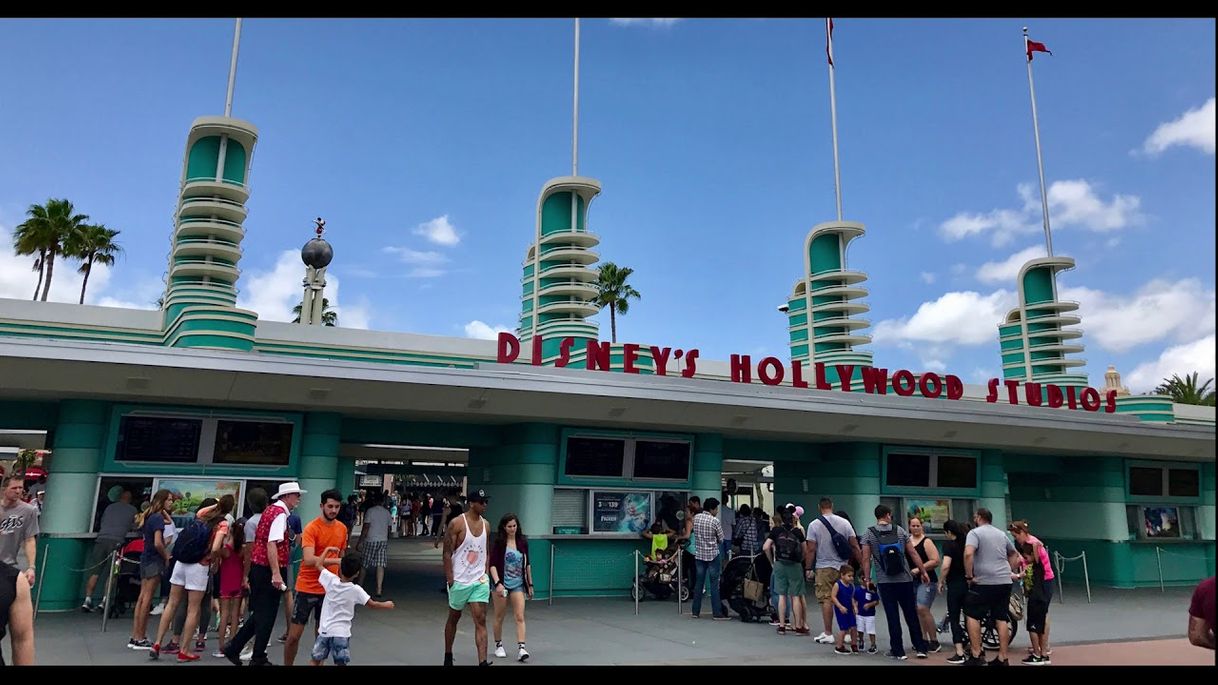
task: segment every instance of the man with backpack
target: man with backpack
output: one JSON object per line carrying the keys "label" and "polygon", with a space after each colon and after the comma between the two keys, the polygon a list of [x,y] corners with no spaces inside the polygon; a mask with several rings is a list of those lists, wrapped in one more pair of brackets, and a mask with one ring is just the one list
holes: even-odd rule
{"label": "man with backpack", "polygon": [[805,562],[805,538],[802,531],[794,526],[794,509],[788,507],[780,510],[781,525],[773,528],[763,545],[763,550],[773,567],[771,582],[778,597],[778,619],[777,634],[786,635],[786,627],[782,622],[787,613],[786,601],[789,596],[793,605],[791,611],[794,615],[794,632],[800,635],[811,634],[805,623],[806,612],[802,606],[805,590],[805,570],[811,566]]}
{"label": "man with backpack", "polygon": [[[881,503],[874,509],[876,525],[868,528],[861,541],[863,581],[870,577],[878,588],[888,626],[891,647],[886,656],[898,660],[906,660],[898,611],[903,614],[917,658],[928,659],[928,646],[924,640],[916,609],[915,586],[909,567],[910,561],[917,566],[915,576],[923,583],[929,583],[929,577],[907,531],[892,523],[892,510]],[[874,574],[871,564],[873,560],[875,564]]]}
{"label": "man with backpack", "polygon": [[814,639],[816,643],[834,644],[832,590],[839,577],[839,568],[862,556],[855,532],[850,522],[833,513],[833,501],[828,497],[822,497],[819,501],[820,515],[808,524],[807,554],[809,559],[815,559],[815,595],[822,608],[824,631]]}

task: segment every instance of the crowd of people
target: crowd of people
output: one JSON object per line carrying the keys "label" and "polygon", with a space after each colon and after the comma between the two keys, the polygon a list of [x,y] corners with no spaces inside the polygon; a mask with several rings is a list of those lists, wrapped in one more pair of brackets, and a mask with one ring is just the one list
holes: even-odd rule
{"label": "crowd of people", "polygon": [[[444,666],[456,664],[453,650],[458,626],[467,609],[474,623],[474,642],[479,666],[507,657],[502,624],[511,614],[516,632],[515,660],[527,662],[525,607],[534,594],[528,542],[516,514],[504,514],[493,533],[484,515],[489,498],[484,490],[438,497],[408,495],[397,501],[388,491],[344,498],[336,489],[320,493],[318,515],[305,524],[297,511],[306,492],[290,481],[271,495],[256,486],[245,494],[251,516],[237,519],[233,495],[204,499],[180,529],[171,515],[180,493],[158,489],[138,512],[125,489],[103,510],[84,589],[84,613],[106,606],[96,599],[100,571],[93,562],[106,562],[116,548],[137,548],[140,585],[127,646],[156,660],[173,653],[180,664],[202,659],[212,617],[216,617],[217,648],[211,655],[237,664],[270,665],[268,649],[282,598],[288,627],[281,638],[284,665],[294,665],[311,615],[314,627],[308,663],[350,664],[355,606],[390,611],[396,606],[382,597],[389,537],[433,536],[442,545],[448,615],[444,628]],[[949,628],[952,646],[945,664],[1008,666],[1012,587],[1023,588],[1024,617],[1031,644],[1023,665],[1050,665],[1049,618],[1054,576],[1049,553],[1024,520],[1011,522],[1006,531],[994,527],[992,512],[979,507],[970,522],[948,520],[941,526],[945,539],[935,542],[921,517],[910,516],[907,528],[896,524],[887,505],[874,508],[875,523],[859,535],[845,511],[835,511],[830,497],[821,498],[815,518],[793,503],[779,508],[770,520],[760,508],[731,509],[726,491],[723,499],[690,497],[676,526],[661,518],[642,534],[651,542],[647,563],[663,569],[692,556],[691,618],[702,618],[703,595],[709,593],[713,620],[730,620],[719,577],[733,552],[769,561],[771,623],[780,635],[809,636],[807,594],[820,606],[822,631],[812,639],[841,655],[877,654],[876,614],[881,607],[888,627],[890,659],[907,660],[902,618],[916,659],[944,651],[938,635]],[[32,592],[36,577],[37,506],[23,500],[27,483],[14,477],[0,479],[0,638],[9,635],[13,664],[34,664]],[[1214,582],[1212,577],[1197,587],[1189,613],[1189,639],[1194,645],[1214,649]],[[997,633],[997,656],[985,661],[982,626]],[[932,611],[938,597],[946,598],[945,626],[937,626]],[[375,594],[363,587],[367,570],[374,569]],[[493,653],[487,636],[488,608],[492,615]],[[153,596],[160,592],[164,611],[153,610]],[[160,615],[151,640],[148,633],[150,617]],[[24,554],[28,567],[18,572],[17,554]],[[133,527],[140,538],[124,543]]]}

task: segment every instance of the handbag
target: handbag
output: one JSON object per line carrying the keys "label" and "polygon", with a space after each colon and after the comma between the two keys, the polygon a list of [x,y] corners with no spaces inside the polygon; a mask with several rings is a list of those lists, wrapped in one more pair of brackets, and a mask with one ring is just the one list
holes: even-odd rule
{"label": "handbag", "polygon": [[744,579],[743,584],[743,595],[745,599],[758,604],[768,600],[766,593],[766,585],[755,579],[756,575],[755,564],[751,563],[749,576]]}

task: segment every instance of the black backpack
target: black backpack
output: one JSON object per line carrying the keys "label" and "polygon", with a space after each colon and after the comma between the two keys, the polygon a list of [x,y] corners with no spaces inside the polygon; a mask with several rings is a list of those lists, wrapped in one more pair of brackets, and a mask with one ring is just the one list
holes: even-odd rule
{"label": "black backpack", "polygon": [[826,528],[830,535],[831,542],[838,556],[845,562],[849,562],[854,554],[847,538],[839,533],[829,522],[824,515],[818,516],[818,521]]}
{"label": "black backpack", "polygon": [[803,546],[795,535],[795,530],[782,525],[773,531],[776,559],[788,562],[803,562]]}
{"label": "black backpack", "polygon": [[198,563],[206,556],[209,546],[211,530],[207,524],[196,517],[192,517],[190,521],[178,535],[173,548],[173,555],[180,563]]}

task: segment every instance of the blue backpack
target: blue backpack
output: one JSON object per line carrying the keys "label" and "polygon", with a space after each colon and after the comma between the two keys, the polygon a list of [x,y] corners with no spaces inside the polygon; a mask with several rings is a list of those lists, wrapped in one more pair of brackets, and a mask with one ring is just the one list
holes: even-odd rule
{"label": "blue backpack", "polygon": [[873,527],[868,528],[876,539],[877,543],[876,561],[882,571],[889,575],[897,575],[905,571],[905,553],[895,525],[889,531],[880,531]]}
{"label": "blue backpack", "polygon": [[180,563],[198,563],[206,556],[211,538],[211,531],[207,524],[196,517],[192,517],[190,521],[179,533],[173,549],[173,555]]}

